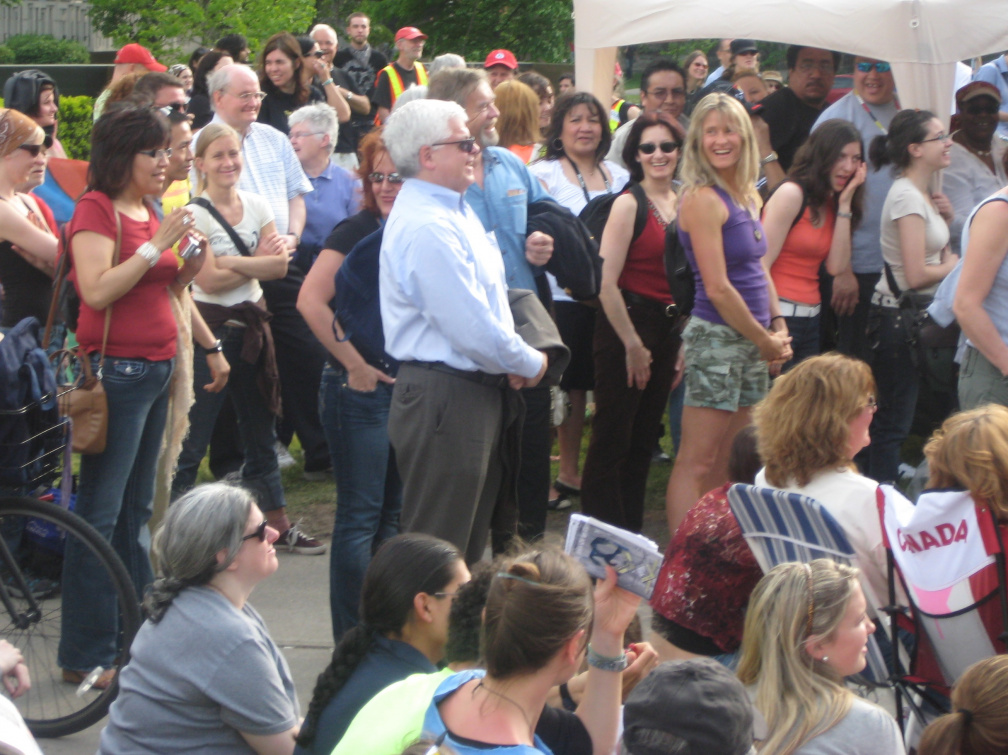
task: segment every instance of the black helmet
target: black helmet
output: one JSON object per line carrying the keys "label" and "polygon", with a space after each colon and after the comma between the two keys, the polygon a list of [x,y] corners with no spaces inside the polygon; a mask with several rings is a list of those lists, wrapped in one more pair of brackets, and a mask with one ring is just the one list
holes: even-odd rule
{"label": "black helmet", "polygon": [[44,86],[52,86],[54,94],[54,101],[58,108],[59,100],[59,90],[54,80],[48,75],[37,69],[29,69],[16,73],[7,80],[4,86],[3,95],[5,107],[13,109],[29,115],[37,112],[41,91]]}

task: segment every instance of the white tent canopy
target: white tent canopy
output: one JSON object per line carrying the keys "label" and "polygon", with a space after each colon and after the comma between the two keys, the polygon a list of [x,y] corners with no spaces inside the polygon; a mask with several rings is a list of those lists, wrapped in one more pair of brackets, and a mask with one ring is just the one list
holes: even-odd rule
{"label": "white tent canopy", "polygon": [[696,39],[729,36],[817,47],[886,60],[892,64],[901,106],[925,108],[944,114],[953,95],[955,62],[1008,49],[1008,20],[1005,0],[676,0],[631,0],[625,4],[611,0],[574,0],[576,78],[580,85],[608,103],[617,46],[681,39]]}

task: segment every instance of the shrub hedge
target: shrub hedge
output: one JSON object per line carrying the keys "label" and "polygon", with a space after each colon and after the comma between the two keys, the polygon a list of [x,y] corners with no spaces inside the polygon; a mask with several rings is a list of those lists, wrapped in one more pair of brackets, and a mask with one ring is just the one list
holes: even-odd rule
{"label": "shrub hedge", "polygon": [[13,64],[56,64],[65,63],[69,64],[90,63],[90,58],[87,48],[81,43],[65,39],[57,39],[53,36],[38,34],[21,34],[8,37],[4,44],[14,55]]}

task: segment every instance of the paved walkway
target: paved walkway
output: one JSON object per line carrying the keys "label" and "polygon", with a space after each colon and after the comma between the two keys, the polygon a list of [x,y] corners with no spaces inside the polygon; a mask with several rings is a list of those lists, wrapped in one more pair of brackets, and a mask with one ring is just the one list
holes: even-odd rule
{"label": "paved walkway", "polygon": [[[263,617],[273,637],[284,653],[291,668],[299,699],[302,717],[306,712],[317,677],[329,662],[333,647],[329,609],[328,586],[329,556],[303,556],[280,553],[280,566],[277,573],[260,585],[252,595],[251,602]],[[103,721],[88,729],[62,739],[38,740],[45,755],[83,755],[96,752]]]}

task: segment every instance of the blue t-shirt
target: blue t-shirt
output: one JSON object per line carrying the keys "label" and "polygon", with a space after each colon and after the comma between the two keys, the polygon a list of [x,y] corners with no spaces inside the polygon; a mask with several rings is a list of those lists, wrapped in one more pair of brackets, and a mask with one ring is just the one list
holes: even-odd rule
{"label": "blue t-shirt", "polygon": [[[722,228],[723,247],[728,279],[731,284],[741,295],[753,317],[766,328],[770,325],[768,287],[766,275],[761,262],[767,251],[765,234],[761,222],[751,216],[748,210],[735,203],[725,190],[716,185],[711,187],[726,205],[729,215]],[[708,322],[716,324],[727,324],[707,295],[698,267],[690,235],[679,228],[678,234],[694,272],[696,292],[693,314]]]}

